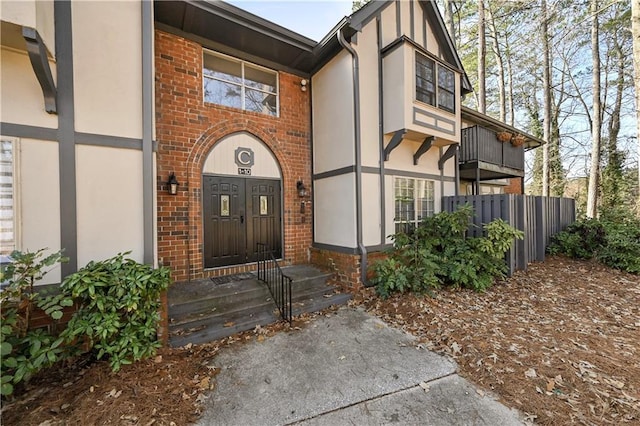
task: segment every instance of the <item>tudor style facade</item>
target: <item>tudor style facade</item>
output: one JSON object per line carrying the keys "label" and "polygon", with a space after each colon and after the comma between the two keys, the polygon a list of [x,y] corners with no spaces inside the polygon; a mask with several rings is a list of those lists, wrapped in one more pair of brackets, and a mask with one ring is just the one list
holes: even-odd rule
{"label": "tudor style facade", "polygon": [[[51,284],[88,263],[131,249],[134,260],[170,267],[175,283],[254,270],[257,243],[266,244],[284,264],[314,263],[330,269],[349,287],[365,284],[368,259],[390,246],[389,235],[439,211],[441,197],[489,187],[524,175],[524,149],[542,143],[527,134],[524,147],[495,146],[497,132],[523,133],[461,106],[462,97],[472,89],[434,2],[414,1],[373,1],[340,22],[319,43],[223,2],[168,1],[115,3],[23,1],[2,3],[2,115],[3,173],[10,173],[11,187],[11,214],[2,216],[3,239],[19,250],[63,249],[71,261],[47,277]],[[465,155],[465,140],[492,150]],[[173,195],[170,182],[178,187]]]}

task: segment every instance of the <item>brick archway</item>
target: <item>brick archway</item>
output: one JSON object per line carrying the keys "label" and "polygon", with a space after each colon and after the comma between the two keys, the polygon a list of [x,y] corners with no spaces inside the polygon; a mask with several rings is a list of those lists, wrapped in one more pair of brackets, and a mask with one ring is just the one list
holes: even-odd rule
{"label": "brick archway", "polygon": [[[289,210],[287,206],[291,201],[291,194],[295,192],[296,178],[292,177],[290,168],[284,157],[277,140],[249,121],[241,120],[235,120],[228,123],[220,123],[210,128],[197,140],[192,149],[187,160],[189,197],[188,205],[189,215],[189,245],[188,249],[189,269],[189,275],[191,279],[237,272],[246,269],[241,266],[228,267],[209,270],[204,270],[203,247],[202,195],[202,172],[204,164],[209,154],[218,143],[226,138],[239,133],[247,133],[258,139],[271,151],[279,165],[282,175],[283,201],[283,213]],[[283,258],[291,261],[292,254],[288,252],[287,248],[290,237],[285,221],[283,240]]]}

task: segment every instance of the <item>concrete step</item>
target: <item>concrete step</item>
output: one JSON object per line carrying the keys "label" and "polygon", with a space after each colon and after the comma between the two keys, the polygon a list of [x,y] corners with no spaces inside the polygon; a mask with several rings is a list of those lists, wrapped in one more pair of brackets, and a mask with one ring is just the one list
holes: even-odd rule
{"label": "concrete step", "polygon": [[238,310],[238,306],[242,307],[258,305],[271,301],[271,295],[267,287],[256,279],[251,280],[247,280],[221,285],[210,284],[210,289],[205,293],[199,295],[190,300],[173,301],[169,295],[169,317],[179,322],[183,318],[203,313],[218,314]]}
{"label": "concrete step", "polygon": [[[266,325],[280,320],[280,315],[266,285],[256,279],[244,279],[219,285],[206,279],[172,285],[169,291],[169,324],[170,345],[175,346],[182,346],[187,343],[202,343],[222,338],[241,331],[251,330],[257,325]],[[337,293],[335,288],[326,284],[332,274],[324,272],[310,265],[295,265],[282,268],[284,274],[292,278],[292,311],[294,315],[321,310],[333,305],[345,304],[352,295]]]}
{"label": "concrete step", "polygon": [[334,305],[345,305],[351,298],[351,294],[333,294],[328,297],[321,297],[298,299],[292,301],[292,313],[294,317],[304,313],[316,312],[327,308]]}
{"label": "concrete step", "polygon": [[268,306],[263,306],[259,309],[253,307],[235,312],[228,315],[222,316],[207,317],[176,327],[170,326],[169,340],[172,347],[179,347],[191,343],[196,344],[205,343],[220,339],[242,331],[252,330],[258,325],[264,326],[279,321],[280,317],[275,305],[272,304]]}

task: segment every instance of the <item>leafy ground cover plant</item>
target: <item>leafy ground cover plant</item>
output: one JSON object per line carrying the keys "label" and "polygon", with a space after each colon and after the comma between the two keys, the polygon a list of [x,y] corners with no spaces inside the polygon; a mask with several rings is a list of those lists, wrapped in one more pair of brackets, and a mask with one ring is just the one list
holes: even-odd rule
{"label": "leafy ground cover plant", "polygon": [[62,335],[69,343],[76,342],[94,349],[98,360],[107,355],[111,366],[115,372],[122,366],[155,354],[160,345],[157,339],[157,325],[159,321],[160,293],[168,287],[171,273],[168,268],[153,269],[150,265],[140,264],[124,257],[129,253],[120,253],[112,258],[99,262],[91,262],[82,269],[66,278],[60,286],[63,292],[71,296],[79,304],[79,308],[70,321]]}
{"label": "leafy ground cover plant", "polygon": [[0,294],[0,306],[2,323],[0,329],[0,373],[1,395],[6,396],[13,394],[14,386],[26,381],[35,373],[61,359],[64,351],[62,338],[54,336],[47,330],[34,327],[32,323],[33,314],[36,309],[41,310],[54,321],[62,319],[64,307],[73,306],[73,301],[63,294],[48,295],[34,291],[34,284],[46,274],[49,267],[66,260],[59,251],[45,256],[45,248],[34,252],[25,252],[15,251],[10,255],[12,262],[3,266],[0,282],[4,283],[5,287]]}
{"label": "leafy ground cover plant", "polygon": [[571,257],[585,259],[596,259],[608,266],[636,274],[640,274],[640,220],[629,215],[606,215],[599,219],[585,219],[577,221],[552,238],[547,250],[551,254],[564,254]]}
{"label": "leafy ground cover plant", "polygon": [[423,220],[418,227],[410,232],[399,232],[392,236],[395,245],[386,259],[377,262],[372,265],[374,276],[372,280],[379,295],[385,298],[394,292],[405,292],[428,293],[441,285],[470,288],[479,291],[489,288],[497,277],[503,277],[508,269],[503,258],[515,239],[522,239],[525,235],[499,218],[483,226],[485,236],[472,238],[466,235],[473,213],[472,207],[467,205],[452,213],[442,212]]}
{"label": "leafy ground cover plant", "polygon": [[[66,259],[58,252],[45,256],[43,249],[33,253],[16,251],[11,254],[11,262],[3,266],[0,280],[4,287],[0,295],[2,323],[0,329],[0,380],[2,396],[13,395],[15,385],[25,382],[35,373],[81,351],[93,351],[98,359],[107,356],[112,369],[118,371],[121,366],[155,354],[160,344],[157,340],[161,292],[167,288],[170,278],[169,268],[154,269],[149,265],[143,265],[124,257],[129,253],[123,253],[102,262],[91,262],[85,267],[66,278],[54,294],[47,294],[41,289],[36,290],[34,284],[44,276],[48,268]],[[32,323],[33,313],[39,309],[54,322],[62,318],[64,308],[75,304],[78,308],[73,314],[65,329],[58,335],[50,333],[47,329],[35,328]]]}

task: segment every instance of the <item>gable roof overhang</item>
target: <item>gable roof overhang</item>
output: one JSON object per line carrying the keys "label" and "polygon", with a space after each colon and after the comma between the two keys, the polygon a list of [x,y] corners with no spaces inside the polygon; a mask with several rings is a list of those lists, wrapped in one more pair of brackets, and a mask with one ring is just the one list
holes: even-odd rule
{"label": "gable roof overhang", "polygon": [[439,11],[435,1],[427,0],[420,0],[419,3],[423,9],[429,21],[434,24],[431,28],[438,42],[439,46],[443,47],[442,52],[445,60],[449,63],[462,71],[461,78],[461,85],[462,95],[468,94],[473,92],[473,88],[465,71],[461,60],[458,54],[453,41],[447,30],[443,19]]}
{"label": "gable roof overhang", "polygon": [[544,140],[529,134],[515,127],[509,125],[482,113],[465,106],[461,106],[461,115],[463,120],[467,120],[475,124],[479,124],[496,132],[509,132],[515,134],[520,134],[526,138],[524,145],[525,149],[530,149],[538,147],[546,143]]}
{"label": "gable roof overhang", "polygon": [[315,64],[314,53],[317,42],[269,21],[222,1],[184,0],[186,1],[154,1],[154,14],[157,28],[198,41],[205,47],[209,47],[273,68],[281,69],[302,76],[309,76]]}

